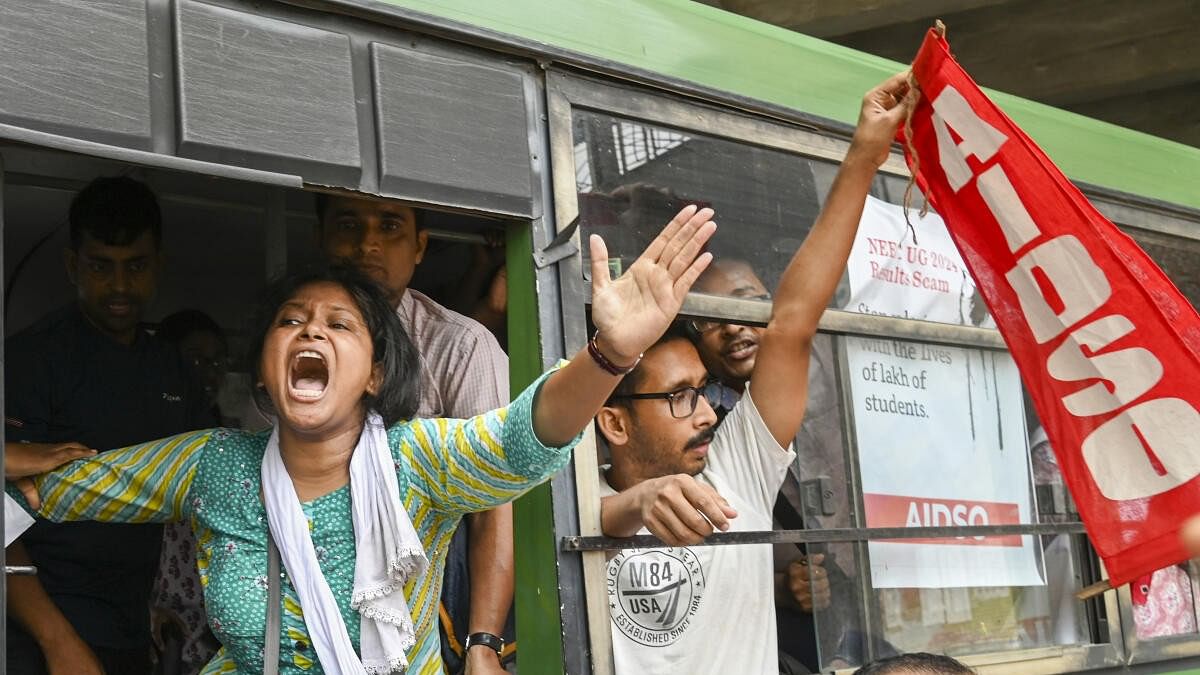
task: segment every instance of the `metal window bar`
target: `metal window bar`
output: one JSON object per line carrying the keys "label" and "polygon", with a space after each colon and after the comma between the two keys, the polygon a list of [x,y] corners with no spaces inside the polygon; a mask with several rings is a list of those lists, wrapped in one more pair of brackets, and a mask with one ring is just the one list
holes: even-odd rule
{"label": "metal window bar", "polygon": [[683,134],[638,123],[614,121],[611,126],[611,132],[616,151],[618,170],[622,174],[632,171],[687,141],[688,137]]}
{"label": "metal window bar", "polygon": [[[1003,525],[969,526],[858,528],[835,528],[815,530],[780,530],[714,533],[698,546],[742,545],[749,544],[781,544],[843,542],[861,542],[916,538],[946,539],[989,536],[1075,534],[1086,532],[1081,522],[1066,523],[1038,523]],[[616,538],[600,536],[570,536],[561,538],[561,546],[564,551],[587,551],[669,547],[654,535],[638,535],[626,538]]]}

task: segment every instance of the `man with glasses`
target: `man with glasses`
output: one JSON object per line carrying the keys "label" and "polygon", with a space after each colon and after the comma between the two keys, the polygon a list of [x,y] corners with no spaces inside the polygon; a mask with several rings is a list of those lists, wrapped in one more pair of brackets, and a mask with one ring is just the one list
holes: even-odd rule
{"label": "man with glasses", "polygon": [[[850,525],[832,521],[845,516],[845,477],[839,414],[833,372],[832,344],[818,335],[811,346],[804,423],[794,441],[795,452],[804,454],[806,466],[828,478],[835,495],[823,504],[842,510],[823,522],[820,516],[805,518],[802,506],[799,466],[792,466],[786,473],[771,510],[774,529],[799,529]],[[834,587],[840,597],[850,597],[849,576],[840,568],[834,554],[840,552],[843,562],[853,558],[848,546],[780,544],[774,547],[776,626],[781,652],[815,673],[820,668],[814,612],[830,609]],[[734,409],[748,385],[754,369],[764,328],[698,318],[686,323],[687,332],[714,381],[708,398],[719,421]],[[714,295],[768,301],[772,298],[749,262],[737,259],[715,261],[696,282],[693,290]],[[839,608],[821,616],[827,640],[854,620]]]}
{"label": "man with glasses", "polygon": [[700,393],[713,390],[709,373],[691,341],[679,331],[667,334],[634,365],[595,420],[611,451],[613,463],[602,471],[602,530],[607,536],[622,537],[648,531],[673,548],[627,549],[616,552],[607,564],[607,586],[617,672],[623,674],[658,672],[728,672],[763,674],[779,672],[775,620],[771,603],[764,602],[774,585],[770,546],[694,546],[714,531],[772,530],[772,504],[795,454],[790,448],[805,412],[810,351],[819,319],[842,274],[874,173],[888,156],[894,132],[909,108],[905,75],[898,75],[866,94],[851,146],[832,186],[824,209],[780,280],[769,323],[753,343],[734,344],[728,355],[736,362],[750,352],[756,354],[749,385],[718,427],[713,405]]}

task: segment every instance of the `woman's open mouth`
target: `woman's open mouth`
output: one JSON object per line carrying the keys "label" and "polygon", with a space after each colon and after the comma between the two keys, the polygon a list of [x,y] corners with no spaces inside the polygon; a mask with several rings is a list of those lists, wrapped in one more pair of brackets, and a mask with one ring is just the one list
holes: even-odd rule
{"label": "woman's open mouth", "polygon": [[315,351],[305,350],[296,354],[293,360],[290,376],[291,393],[298,398],[309,400],[316,400],[321,398],[325,392],[328,381],[328,369],[324,356]]}

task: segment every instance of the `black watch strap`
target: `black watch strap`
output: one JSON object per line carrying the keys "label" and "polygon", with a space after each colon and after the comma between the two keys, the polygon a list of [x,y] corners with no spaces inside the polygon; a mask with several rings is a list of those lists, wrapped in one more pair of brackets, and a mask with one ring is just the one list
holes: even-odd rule
{"label": "black watch strap", "polygon": [[505,643],[502,638],[493,634],[485,632],[470,633],[466,639],[464,651],[468,650],[472,647],[478,645],[485,646],[493,650],[498,654],[502,652]]}

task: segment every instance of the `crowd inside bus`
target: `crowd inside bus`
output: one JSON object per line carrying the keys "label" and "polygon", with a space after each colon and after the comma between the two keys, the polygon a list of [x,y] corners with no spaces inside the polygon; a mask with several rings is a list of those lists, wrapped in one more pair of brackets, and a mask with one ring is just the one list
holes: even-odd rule
{"label": "crowd inside bus", "polygon": [[[838,618],[837,655],[819,655],[815,612],[837,612],[853,574],[829,546],[696,546],[714,532],[804,528],[795,466],[802,423],[829,393],[810,387],[810,370],[824,358],[816,325],[840,284],[868,194],[911,102],[903,75],[867,93],[852,141],[810,232],[780,271],[759,269],[754,260],[706,252],[718,215],[698,200],[642,228],[662,229],[614,279],[603,239],[590,239],[592,337],[585,349],[522,391],[509,391],[503,244],[492,234],[471,248],[453,282],[420,291],[414,281],[430,246],[429,213],[409,204],[349,193],[316,193],[311,199],[321,263],[276,279],[264,292],[242,356],[233,354],[228,325],[185,305],[150,324],[146,312],[170,267],[161,252],[166,221],[154,190],[128,175],[99,177],[75,194],[69,207],[69,242],[62,261],[76,297],[5,340],[7,493],[38,518],[7,550],[9,563],[36,565],[37,576],[8,579],[6,648],[8,673],[516,673],[512,500],[563,467],[587,425],[593,425],[608,458],[600,471],[602,532],[611,538],[653,533],[665,547],[612,551],[607,564],[613,587],[630,602],[613,603],[613,653],[617,674],[670,672],[805,673],[861,665],[860,673],[971,673],[948,656],[902,652],[882,639],[870,650],[882,659],[863,665],[863,637],[848,618]],[[772,302],[766,327],[676,318],[688,290]],[[654,629],[664,616],[681,617],[668,632]],[[233,363],[245,365],[247,380],[227,377]]]}

